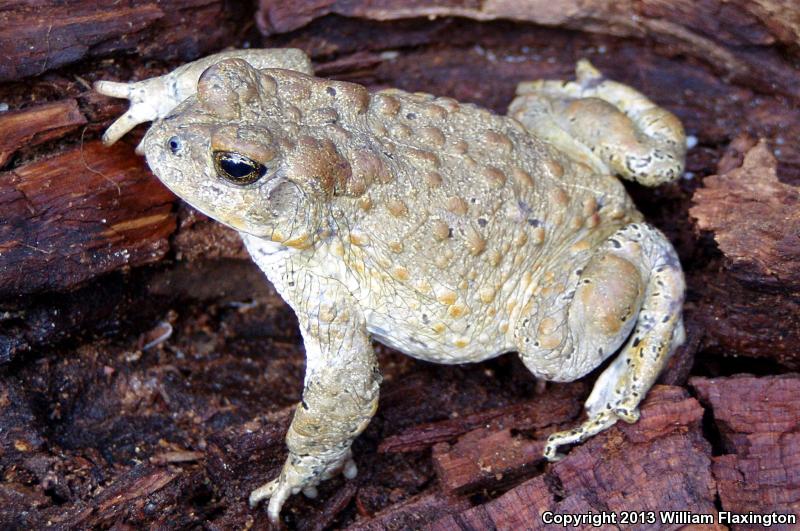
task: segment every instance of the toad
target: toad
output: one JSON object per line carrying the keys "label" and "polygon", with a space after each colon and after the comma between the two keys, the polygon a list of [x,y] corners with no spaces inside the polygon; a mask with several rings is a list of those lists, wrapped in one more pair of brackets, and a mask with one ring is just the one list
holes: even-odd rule
{"label": "toad", "polygon": [[194,208],[240,232],[249,253],[298,317],[307,358],[303,395],[285,439],[290,452],[279,476],[251,493],[252,506],[269,498],[268,515],[275,522],[287,497],[301,491],[313,497],[319,482],[341,472],[349,479],[357,474],[350,446],[377,411],[380,377],[372,339],[419,359],[446,364],[479,362],[514,350],[535,377],[558,382],[577,380],[613,356],[586,402],[587,420],[576,428],[549,436],[544,455],[556,460],[558,447],[583,441],[618,421],[636,422],[639,405],[674,350],[685,340],[682,319],[684,279],[676,252],[663,234],[642,219],[617,176],[653,187],[682,175],[686,140],[679,119],[628,86],[606,79],[585,60],[578,63],[576,81],[539,80],[520,84],[506,117],[450,98],[390,89],[372,93],[356,84],[314,77],[308,58],[297,49],[227,51],[184,66],[167,75],[135,83],[97,82],[98,93],[131,99],[131,109],[108,129],[104,140],[110,144],[141,121],[155,120],[138,148],[160,180]]}

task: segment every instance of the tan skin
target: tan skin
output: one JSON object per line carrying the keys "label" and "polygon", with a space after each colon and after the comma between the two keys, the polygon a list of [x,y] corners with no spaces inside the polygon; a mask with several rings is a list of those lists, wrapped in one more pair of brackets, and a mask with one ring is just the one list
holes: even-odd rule
{"label": "tan skin", "polygon": [[589,63],[580,62],[576,82],[542,81],[522,84],[506,118],[450,99],[392,90],[371,94],[358,85],[314,78],[308,60],[298,50],[249,50],[218,54],[167,76],[130,85],[99,82],[97,91],[134,101],[130,111],[114,125],[105,140],[112,142],[139,122],[156,120],[140,146],[156,176],[189,204],[240,232],[253,258],[298,316],[308,359],[303,397],[286,438],[290,453],[279,477],[252,492],[251,505],[269,498],[268,516],[276,522],[285,499],[300,491],[315,497],[317,483],[341,471],[349,478],[357,473],[349,447],[376,411],[380,379],[371,338],[418,358],[441,363],[476,362],[515,350],[534,375],[556,381],[575,381],[615,354],[586,403],[588,420],[576,429],[551,435],[544,454],[555,460],[557,447],[583,440],[621,420],[635,422],[640,402],[683,337],[681,310],[685,283],[676,254],[662,234],[643,221],[615,174],[652,186],[681,176],[686,143],[679,120],[629,87],[604,79]]}

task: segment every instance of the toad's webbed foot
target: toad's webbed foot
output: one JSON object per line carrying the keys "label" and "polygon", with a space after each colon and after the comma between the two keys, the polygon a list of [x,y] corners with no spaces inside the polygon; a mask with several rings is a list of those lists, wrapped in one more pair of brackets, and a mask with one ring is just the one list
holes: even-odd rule
{"label": "toad's webbed foot", "polygon": [[612,173],[647,186],[654,186],[677,179],[683,172],[686,149],[686,138],[681,122],[670,112],[658,106],[639,92],[629,86],[607,79],[585,59],[577,63],[575,81],[538,80],[518,84],[517,96],[510,106],[508,115],[518,120],[537,136],[549,142],[565,153],[604,174]]}
{"label": "toad's webbed foot", "polygon": [[255,507],[262,501],[269,499],[268,512],[269,519],[274,523],[278,522],[282,506],[289,497],[302,491],[308,498],[317,498],[316,486],[322,481],[329,479],[341,472],[346,479],[354,479],[357,475],[358,471],[349,448],[342,456],[330,458],[329,456],[311,455],[300,456],[290,455],[284,465],[279,477],[252,491],[249,497],[249,503],[251,507]]}

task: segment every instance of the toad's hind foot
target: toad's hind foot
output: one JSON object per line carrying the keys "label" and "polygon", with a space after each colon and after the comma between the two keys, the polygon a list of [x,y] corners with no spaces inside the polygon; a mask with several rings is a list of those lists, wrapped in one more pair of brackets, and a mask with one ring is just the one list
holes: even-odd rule
{"label": "toad's hind foot", "polygon": [[679,120],[672,113],[658,106],[633,88],[606,78],[585,59],[577,64],[575,81],[538,80],[518,84],[517,96],[510,106],[508,114],[522,123],[535,135],[546,140],[576,160],[586,163],[598,172],[613,173],[648,186],[654,186],[679,178],[683,172],[686,147],[685,133]]}
{"label": "toad's hind foot", "polygon": [[558,459],[557,447],[580,442],[608,428],[620,419],[629,423],[637,422],[639,415],[638,406],[654,383],[673,352],[685,339],[682,317],[682,306],[685,286],[683,277],[675,251],[660,232],[645,224],[630,224],[609,238],[610,247],[640,264],[646,284],[642,306],[631,334],[615,359],[599,377],[585,405],[588,418],[579,428],[550,435],[545,450],[545,457],[551,460]]}

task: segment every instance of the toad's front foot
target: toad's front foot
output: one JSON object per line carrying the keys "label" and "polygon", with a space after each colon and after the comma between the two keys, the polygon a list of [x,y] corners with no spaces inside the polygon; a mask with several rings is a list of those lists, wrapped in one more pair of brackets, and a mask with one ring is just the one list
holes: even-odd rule
{"label": "toad's front foot", "polygon": [[284,465],[279,477],[265,484],[251,492],[249,499],[250,506],[254,507],[264,500],[269,499],[268,514],[270,521],[274,524],[278,523],[281,509],[288,497],[302,491],[308,498],[315,498],[317,494],[316,486],[322,481],[333,477],[340,472],[348,479],[355,479],[358,471],[349,449],[343,456],[333,459],[328,459],[317,456],[300,456],[290,455]]}
{"label": "toad's front foot", "polygon": [[111,97],[127,99],[131,102],[128,111],[118,118],[104,133],[102,139],[106,145],[111,145],[139,124],[162,118],[181,102],[182,95],[174,94],[175,90],[170,85],[170,80],[166,75],[137,82],[124,83],[109,81],[98,81],[93,85],[96,92]]}

